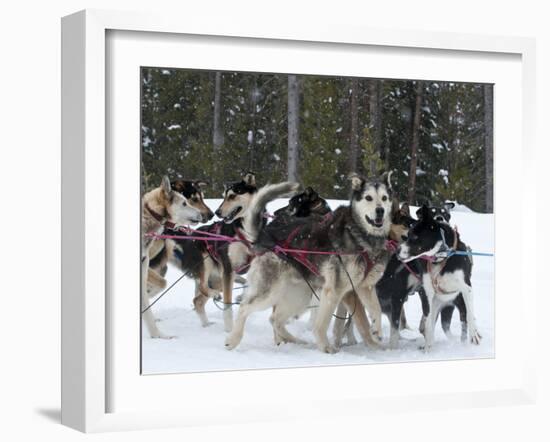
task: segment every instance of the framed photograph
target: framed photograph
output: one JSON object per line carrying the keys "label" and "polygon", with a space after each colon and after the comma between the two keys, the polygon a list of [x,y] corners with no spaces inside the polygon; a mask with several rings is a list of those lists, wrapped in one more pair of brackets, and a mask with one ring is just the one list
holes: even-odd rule
{"label": "framed photograph", "polygon": [[[522,321],[535,298],[534,279],[525,277],[523,263],[533,247],[516,222],[526,222],[533,209],[507,217],[510,198],[523,207],[534,207],[535,194],[511,180],[521,163],[525,172],[533,160],[534,41],[520,38],[386,31],[312,25],[284,32],[268,26],[260,31],[240,22],[215,27],[204,17],[183,25],[171,17],[103,11],[85,11],[63,18],[63,133],[62,422],[85,432],[187,425],[335,415],[328,402],[337,401],[342,414],[414,408],[435,409],[533,401],[532,320]],[[509,229],[515,230],[522,248],[514,256],[506,245]],[[212,407],[210,392],[216,390],[216,407]]]}

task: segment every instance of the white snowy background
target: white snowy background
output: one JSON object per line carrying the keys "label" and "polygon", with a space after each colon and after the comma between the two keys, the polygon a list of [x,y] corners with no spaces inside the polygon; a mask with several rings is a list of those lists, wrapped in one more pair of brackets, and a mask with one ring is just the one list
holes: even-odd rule
{"label": "white snowy background", "polygon": [[[423,344],[423,338],[417,330],[421,315],[419,295],[413,295],[405,305],[405,309],[410,329],[402,331],[398,349],[371,350],[362,343],[359,334],[355,332],[359,344],[350,346],[344,345],[339,353],[331,355],[322,353],[315,347],[314,338],[308,324],[309,312],[289,324],[288,328],[294,335],[307,341],[308,345],[286,344],[275,346],[271,326],[269,322],[270,309],[251,315],[247,321],[243,340],[237,348],[231,351],[225,350],[224,343],[226,335],[223,328],[223,312],[210,300],[206,307],[208,317],[213,324],[203,329],[193,307],[194,280],[183,278],[152,307],[160,329],[175,339],[150,339],[144,326],[142,338],[142,374],[295,367],[330,365],[359,364],[494,357],[494,259],[490,257],[474,257],[472,281],[474,291],[475,313],[478,329],[483,338],[479,346],[460,342],[460,324],[458,310],[454,311],[451,329],[456,338],[450,340],[443,334],[439,321],[436,326],[435,343],[430,353],[425,353],[418,348]],[[452,212],[451,225],[457,225],[462,240],[477,252],[494,252],[494,214],[481,214],[472,212],[466,207],[458,205]],[[182,273],[174,267],[170,267],[166,276],[169,285],[180,277]],[[268,204],[268,210],[271,214],[278,208],[286,205],[286,200],[278,200]],[[389,322],[383,315],[384,344],[388,344]],[[211,198],[205,202],[213,209],[217,208],[221,200]],[[348,202],[329,200],[332,209]],[[235,289],[234,298],[241,293],[243,289]],[[236,316],[238,306],[233,307]]]}

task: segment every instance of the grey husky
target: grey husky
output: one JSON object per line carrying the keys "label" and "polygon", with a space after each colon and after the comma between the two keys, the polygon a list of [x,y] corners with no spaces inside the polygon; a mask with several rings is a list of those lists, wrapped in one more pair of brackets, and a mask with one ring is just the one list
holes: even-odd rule
{"label": "grey husky", "polygon": [[[338,207],[330,218],[314,216],[295,220],[295,233],[286,242],[287,250],[306,250],[302,253],[280,253],[275,249],[256,258],[252,263],[248,276],[249,286],[244,295],[232,333],[226,338],[226,347],[233,350],[242,340],[246,319],[253,312],[273,307],[272,324],[281,341],[288,342],[302,342],[289,333],[285,326],[288,319],[304,311],[310,303],[312,291],[318,294],[320,304],[314,326],[314,333],[318,349],[324,352],[333,353],[338,349],[329,343],[327,333],[332,314],[341,300],[346,305],[365,343],[373,347],[378,347],[377,341],[372,337],[369,320],[364,310],[365,306],[371,315],[375,334],[381,335],[381,309],[375,289],[375,284],[381,276],[389,258],[389,253],[386,249],[386,240],[390,231],[392,198],[391,193],[390,174],[385,173],[381,178],[368,180],[356,174],[350,176],[352,193],[349,205]],[[306,252],[328,252],[328,254],[310,253]]]}

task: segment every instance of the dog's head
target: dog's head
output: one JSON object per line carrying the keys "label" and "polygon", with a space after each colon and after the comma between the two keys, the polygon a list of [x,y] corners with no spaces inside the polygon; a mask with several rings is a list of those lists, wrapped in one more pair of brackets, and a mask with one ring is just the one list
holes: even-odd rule
{"label": "dog's head", "polygon": [[354,173],[350,177],[352,190],[351,201],[351,207],[355,218],[358,219],[363,228],[370,234],[378,236],[388,236],[390,228],[392,200],[391,173],[386,172],[380,178],[368,180]]}
{"label": "dog's head", "polygon": [[208,182],[197,180],[193,181],[178,179],[171,182],[171,189],[180,194],[185,198],[185,204],[191,208],[196,210],[200,215],[200,222],[205,223],[212,219],[214,215],[210,208],[205,203],[202,188],[208,185]]}
{"label": "dog's head", "polygon": [[153,199],[148,203],[152,204],[152,209],[165,216],[173,223],[179,225],[186,225],[195,224],[202,221],[203,218],[201,212],[196,208],[189,205],[186,197],[181,193],[173,189],[170,181],[168,177],[164,175],[160,186],[151,193],[155,195]]}
{"label": "dog's head", "polygon": [[[451,217],[450,210],[455,207],[455,202],[446,202],[441,206],[427,206],[435,221],[449,224]],[[422,208],[419,208],[416,213],[418,218],[420,219],[421,215]]]}
{"label": "dog's head", "polygon": [[247,172],[240,181],[224,185],[224,198],[221,204],[215,212],[216,216],[222,219],[226,223],[230,223],[244,216],[251,202],[254,195],[257,191],[257,187],[254,174],[250,172]]}
{"label": "dog's head", "polygon": [[392,207],[392,214],[389,238],[397,242],[401,242],[406,240],[410,228],[416,221],[411,215],[408,203],[403,203],[400,208],[398,200],[393,198]]}
{"label": "dog's head", "polygon": [[274,212],[274,216],[286,215],[298,217],[306,217],[312,214],[324,215],[331,211],[331,210],[326,200],[319,196],[317,192],[312,187],[307,187],[304,191],[294,196],[289,200],[288,205]]}
{"label": "dog's head", "polygon": [[399,247],[397,253],[400,260],[406,262],[413,260],[421,256],[428,256],[432,257],[443,250],[446,246],[445,242],[443,238],[444,232],[443,233],[444,224],[435,220],[429,207],[424,205],[418,210],[419,219],[410,229],[406,240]]}

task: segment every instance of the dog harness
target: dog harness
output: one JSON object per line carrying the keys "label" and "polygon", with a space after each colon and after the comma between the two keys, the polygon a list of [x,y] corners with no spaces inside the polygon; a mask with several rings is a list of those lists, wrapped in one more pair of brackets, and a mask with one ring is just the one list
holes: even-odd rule
{"label": "dog harness", "polygon": [[[446,254],[448,255],[441,261],[437,261],[427,260],[427,266],[428,272],[430,275],[431,281],[436,293],[445,294],[455,293],[453,292],[447,292],[440,288],[441,278],[441,274],[444,269],[450,254]],[[450,248],[447,246],[443,230],[441,230],[444,251],[449,252],[455,251],[458,245],[458,235],[456,225],[453,230],[453,246]],[[433,274],[433,263],[442,265],[437,273]]]}
{"label": "dog harness", "polygon": [[[219,251],[220,246],[218,241],[210,241],[206,240],[205,243],[208,252],[214,261],[221,265],[221,259]],[[238,228],[236,228],[235,234],[238,239],[246,246],[249,251],[251,250],[251,245],[250,243],[242,231]],[[238,274],[243,274],[250,265],[253,258],[252,254],[248,252],[246,263],[233,271]],[[213,225],[213,229],[214,230],[210,231],[216,235],[220,234],[222,226],[222,222],[218,222]]]}
{"label": "dog harness", "polygon": [[[304,267],[310,272],[317,276],[320,276],[320,272],[317,266],[313,263],[309,257],[311,255],[336,255],[341,258],[341,254],[348,255],[352,254],[360,256],[365,263],[365,270],[364,275],[365,279],[374,266],[374,263],[366,250],[355,253],[341,253],[329,251],[308,250],[308,241],[306,240],[303,245],[305,249],[295,249],[289,248],[291,243],[300,233],[305,226],[298,226],[291,232],[285,241],[275,246],[273,250],[276,254],[282,254],[293,259]],[[323,225],[332,219],[332,213],[330,212],[324,215],[320,223],[321,227]]]}

